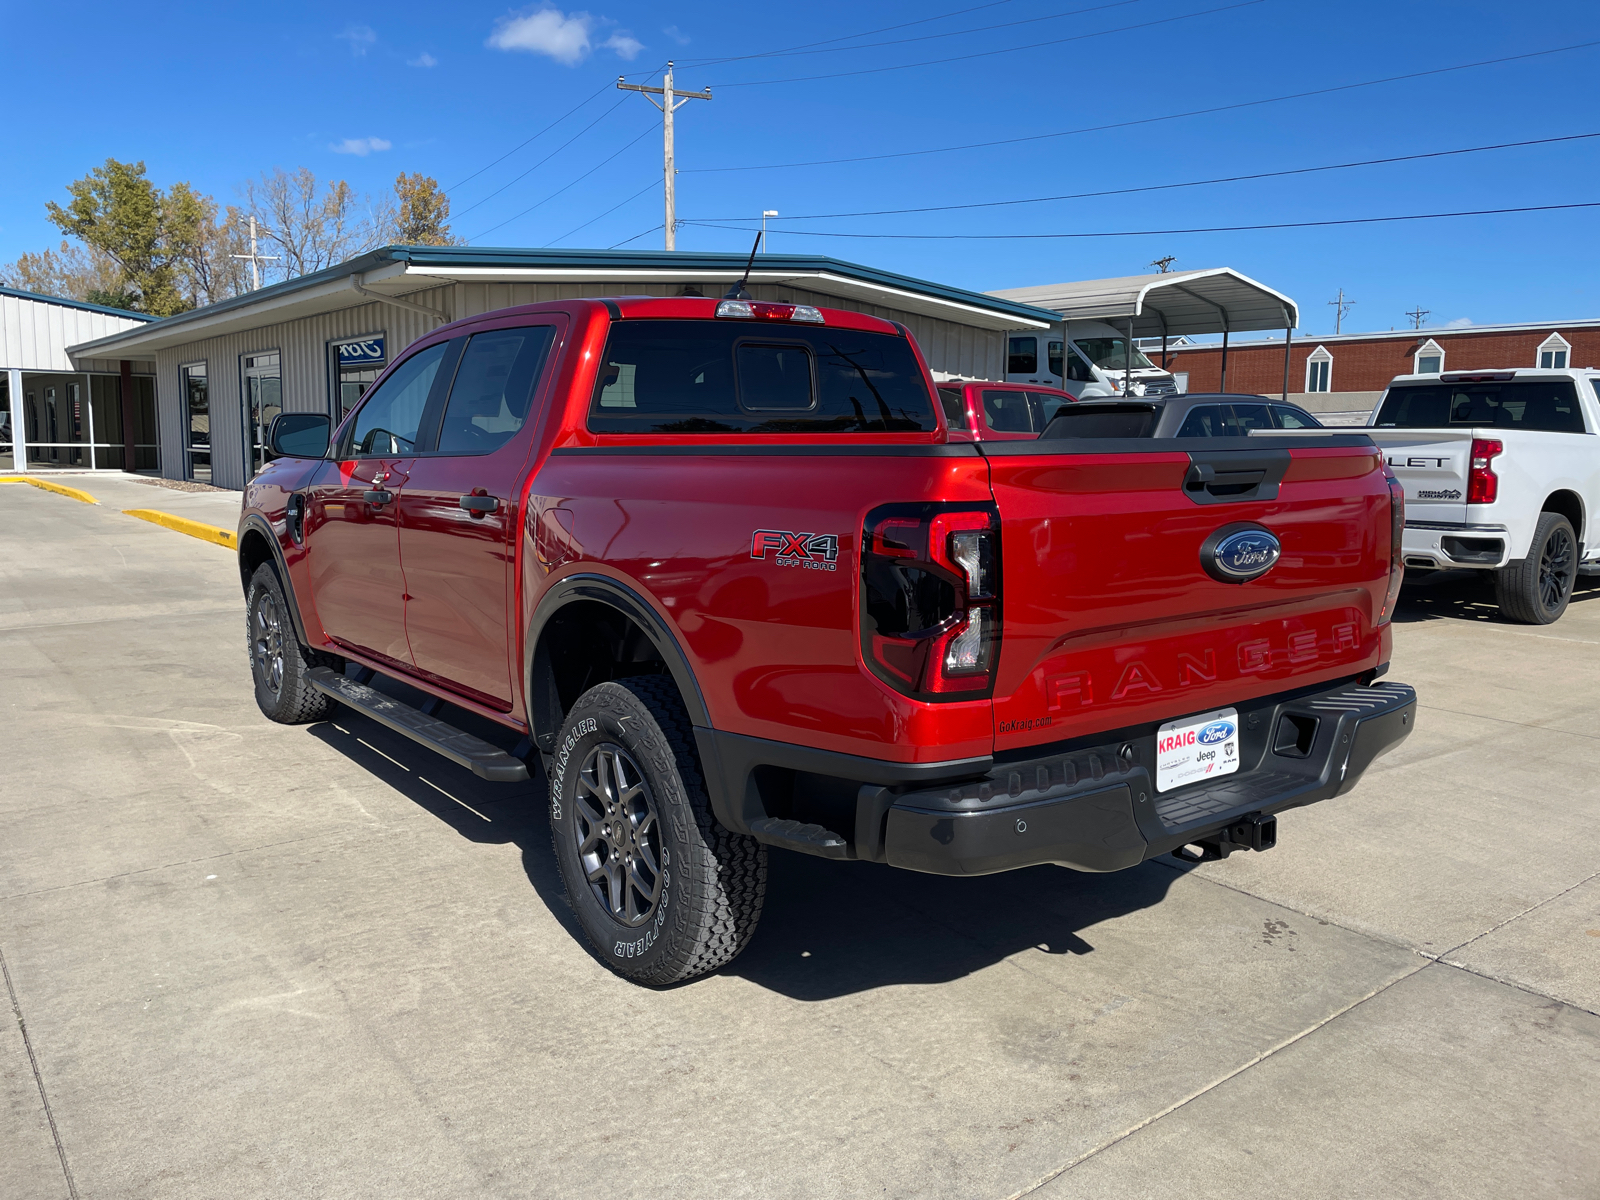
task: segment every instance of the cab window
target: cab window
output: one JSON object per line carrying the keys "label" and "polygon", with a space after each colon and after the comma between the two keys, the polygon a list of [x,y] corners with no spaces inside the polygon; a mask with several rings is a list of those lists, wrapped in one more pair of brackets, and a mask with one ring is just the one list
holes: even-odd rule
{"label": "cab window", "polygon": [[1228,431],[1228,436],[1247,436],[1251,430],[1258,429],[1270,430],[1275,427],[1266,404],[1236,404],[1231,405],[1233,417],[1232,426]]}
{"label": "cab window", "polygon": [[963,388],[939,388],[938,392],[948,426],[953,429],[968,429]]}
{"label": "cab window", "polygon": [[400,363],[386,380],[364,396],[354,419],[342,457],[382,457],[415,453],[418,432],[430,392],[449,343],[441,342],[422,350]]}
{"label": "cab window", "polygon": [[986,421],[990,429],[996,432],[1013,433],[1030,433],[1043,428],[1039,418],[1037,401],[1027,392],[996,389],[984,389],[983,400]]}
{"label": "cab window", "polygon": [[540,326],[489,331],[474,335],[465,348],[452,385],[441,424],[438,451],[445,454],[484,454],[503,445],[523,426],[528,414],[530,401],[554,335],[552,326]]}
{"label": "cab window", "polygon": [[1221,437],[1230,435],[1226,425],[1224,407],[1217,405],[1196,406],[1190,412],[1175,437]]}
{"label": "cab window", "polygon": [[1043,430],[1064,406],[1072,402],[1061,396],[1048,393],[1031,391],[1027,393],[1034,410],[1037,428]]}
{"label": "cab window", "polygon": [[1273,405],[1272,410],[1279,426],[1284,429],[1322,428],[1321,424],[1308,413],[1294,407],[1283,405]]}

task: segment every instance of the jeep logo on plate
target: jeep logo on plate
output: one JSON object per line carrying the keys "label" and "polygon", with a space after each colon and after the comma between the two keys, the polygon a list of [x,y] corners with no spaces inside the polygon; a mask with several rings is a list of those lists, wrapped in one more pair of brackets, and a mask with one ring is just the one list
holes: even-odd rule
{"label": "jeep logo on plate", "polygon": [[1223,582],[1242,583],[1258,578],[1268,572],[1277,562],[1281,554],[1281,546],[1275,535],[1263,527],[1247,524],[1234,524],[1219,529],[1207,538],[1201,549],[1201,565],[1210,576]]}

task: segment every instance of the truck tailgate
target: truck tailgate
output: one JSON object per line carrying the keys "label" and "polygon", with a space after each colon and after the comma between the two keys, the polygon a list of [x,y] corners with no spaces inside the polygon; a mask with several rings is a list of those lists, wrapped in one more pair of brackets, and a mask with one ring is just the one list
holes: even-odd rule
{"label": "truck tailgate", "polygon": [[[994,702],[997,752],[1167,720],[1360,673],[1387,660],[1387,628],[1377,626],[1390,571],[1389,495],[1379,453],[1365,435],[1332,435],[1310,446],[1305,439],[1112,440],[1003,443],[983,446],[1002,523],[1003,638]],[[1214,533],[1238,524],[1266,528],[1281,543],[1281,556],[1267,573],[1242,584],[1215,578],[1202,566]]]}
{"label": "truck tailgate", "polygon": [[1371,437],[1383,452],[1390,468],[1405,488],[1408,522],[1460,524],[1466,521],[1470,453],[1475,431],[1471,429],[1436,429],[1413,430],[1381,429],[1372,431]]}

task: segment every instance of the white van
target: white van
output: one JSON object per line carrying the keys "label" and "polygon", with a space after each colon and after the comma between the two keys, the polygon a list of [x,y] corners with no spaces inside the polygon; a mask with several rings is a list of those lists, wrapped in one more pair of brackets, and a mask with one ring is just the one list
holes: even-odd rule
{"label": "white van", "polygon": [[1071,321],[1066,324],[1073,352],[1066,366],[1066,380],[1062,380],[1062,340],[1047,333],[1009,336],[1006,382],[1043,384],[1064,389],[1079,399],[1122,396],[1125,377],[1128,381],[1130,396],[1162,396],[1178,394],[1178,387],[1173,375],[1152,363],[1136,346],[1132,348],[1132,363],[1127,363],[1128,338],[1106,322]]}

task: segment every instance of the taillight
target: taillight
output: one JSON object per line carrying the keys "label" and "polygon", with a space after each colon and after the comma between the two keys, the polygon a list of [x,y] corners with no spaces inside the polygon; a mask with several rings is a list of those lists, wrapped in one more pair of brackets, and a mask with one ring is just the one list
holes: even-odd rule
{"label": "taillight", "polygon": [[1493,503],[1497,500],[1498,478],[1492,468],[1492,460],[1503,452],[1503,443],[1496,439],[1474,439],[1471,446],[1467,496],[1467,503]]}
{"label": "taillight", "polygon": [[1381,626],[1389,621],[1394,611],[1403,580],[1404,569],[1402,547],[1405,522],[1405,495],[1403,486],[1386,464],[1383,471],[1387,483],[1390,501],[1390,561],[1388,585],[1385,599],[1376,624]]}
{"label": "taillight", "polygon": [[994,508],[912,504],[884,506],[868,514],[862,540],[861,639],[864,660],[878,677],[902,694],[925,700],[981,698],[991,694],[1001,634],[999,520]]}

